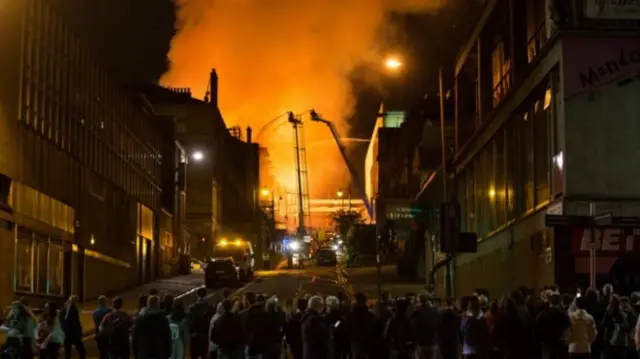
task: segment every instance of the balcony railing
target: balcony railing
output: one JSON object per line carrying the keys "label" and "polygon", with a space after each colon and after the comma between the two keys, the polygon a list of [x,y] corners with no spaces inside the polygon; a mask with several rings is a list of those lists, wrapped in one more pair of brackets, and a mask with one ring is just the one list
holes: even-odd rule
{"label": "balcony railing", "polygon": [[527,52],[528,62],[531,63],[540,53],[542,48],[547,41],[548,37],[546,26],[546,21],[541,23],[534,33],[532,37],[528,40],[527,47]]}
{"label": "balcony railing", "polygon": [[507,70],[501,78],[499,82],[494,86],[493,93],[493,106],[496,107],[500,102],[507,94],[511,87],[511,70]]}

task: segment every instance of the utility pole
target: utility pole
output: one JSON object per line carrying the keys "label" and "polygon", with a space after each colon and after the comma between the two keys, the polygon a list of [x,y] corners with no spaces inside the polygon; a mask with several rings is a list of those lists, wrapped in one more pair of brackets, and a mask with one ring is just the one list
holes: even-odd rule
{"label": "utility pole", "polygon": [[[449,202],[451,196],[449,195],[447,181],[448,183],[448,177],[446,141],[445,118],[445,108],[444,103],[445,99],[443,79],[443,71],[442,67],[439,67],[439,89],[440,111],[441,142],[442,162],[443,197],[445,203]],[[453,279],[455,267],[455,263],[452,258],[447,265],[445,281],[446,293],[447,297],[453,297]],[[440,232],[441,237],[445,233],[441,227]],[[441,216],[449,215],[445,213],[440,213]],[[446,240],[451,240],[450,238]]]}
{"label": "utility pole", "polygon": [[[589,249],[590,279],[590,288],[594,289],[598,288],[596,286],[596,258],[597,260],[596,253],[596,229],[593,225],[590,231],[590,237],[591,245]],[[592,201],[589,205],[589,215],[594,218],[596,217],[596,203]]]}
{"label": "utility pole", "polygon": [[303,190],[302,178],[300,149],[299,127],[302,123],[301,119],[296,118],[292,112],[289,113],[288,121],[293,125],[295,142],[296,166],[297,170],[296,173],[297,177],[298,193],[298,234],[301,240],[305,233],[304,215]]}

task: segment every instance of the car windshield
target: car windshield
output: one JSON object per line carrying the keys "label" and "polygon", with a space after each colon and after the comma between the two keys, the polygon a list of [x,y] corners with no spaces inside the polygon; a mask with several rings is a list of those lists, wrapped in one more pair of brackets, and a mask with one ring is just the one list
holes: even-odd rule
{"label": "car windshield", "polygon": [[213,255],[214,258],[219,258],[230,257],[237,261],[241,261],[246,259],[246,250],[247,249],[229,246],[227,247],[219,247],[215,248]]}
{"label": "car windshield", "polygon": [[324,249],[325,248],[318,250],[318,256],[322,258],[327,258],[327,259],[335,257],[335,252],[331,249],[330,248]]}

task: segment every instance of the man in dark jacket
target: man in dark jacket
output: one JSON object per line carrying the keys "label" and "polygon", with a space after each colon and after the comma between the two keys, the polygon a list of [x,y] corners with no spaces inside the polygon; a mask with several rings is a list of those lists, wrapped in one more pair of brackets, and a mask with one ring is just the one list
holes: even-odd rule
{"label": "man in dark jacket", "polygon": [[418,295],[417,299],[418,305],[412,313],[411,318],[414,334],[415,332],[416,358],[425,359],[434,359],[438,358],[439,346],[439,331],[441,324],[441,320],[439,310],[431,305],[428,293],[423,292]]}
{"label": "man in dark jacket", "polygon": [[72,294],[68,300],[63,310],[61,311],[60,316],[62,327],[65,335],[64,340],[64,345],[65,359],[71,359],[71,351],[72,347],[75,347],[78,353],[80,359],[86,359],[86,351],[82,341],[83,329],[81,324],[79,311],[77,307],[78,297]]}
{"label": "man in dark jacket", "polygon": [[253,293],[248,293],[245,297],[248,307],[240,313],[240,315],[243,321],[247,344],[247,359],[258,358],[263,357],[267,343],[267,337],[265,332],[266,326],[266,319],[264,297],[260,296],[256,297]]}
{"label": "man in dark jacket", "polygon": [[376,339],[382,339],[376,337],[379,322],[375,315],[371,312],[367,306],[367,297],[361,293],[356,293],[355,298],[355,302],[351,311],[347,317],[347,328],[351,349],[351,356],[353,359],[370,358],[375,350]]}
{"label": "man in dark jacket", "polygon": [[322,315],[324,308],[324,300],[318,296],[314,296],[309,299],[308,308],[302,318],[302,331],[303,353],[303,359],[322,359],[331,358],[331,352],[330,345],[331,339],[329,326],[326,320]]}
{"label": "man in dark jacket", "polygon": [[553,292],[548,297],[549,306],[538,314],[535,325],[537,336],[541,340],[543,347],[544,357],[557,358],[568,358],[568,350],[565,338],[565,332],[571,326],[571,322],[567,312],[561,307],[562,301],[561,294]]}
{"label": "man in dark jacket", "polygon": [[288,318],[285,330],[286,341],[292,353],[293,359],[303,359],[303,354],[302,333],[301,324],[302,318],[308,306],[308,300],[302,298],[298,298],[296,303],[297,307],[297,311]]}
{"label": "man in dark jacket", "polygon": [[461,317],[459,312],[455,307],[455,302],[453,298],[447,298],[445,301],[445,305],[440,311],[441,323],[439,332],[440,344],[440,352],[443,359],[454,359],[458,358],[458,350],[460,334],[460,327]]}
{"label": "man in dark jacket", "polygon": [[208,341],[210,321],[215,313],[215,308],[206,301],[207,290],[204,288],[199,288],[196,293],[198,297],[198,301],[189,307],[188,314],[191,340],[190,341],[190,353],[191,359],[197,359],[199,358],[206,359],[209,347],[209,339]]}
{"label": "man in dark jacket", "polygon": [[214,323],[211,332],[210,340],[218,346],[218,358],[237,359],[244,358],[245,340],[245,335],[243,325],[240,316],[232,312],[233,303],[229,300],[223,300],[222,305],[224,312]]}
{"label": "man in dark jacket", "polygon": [[170,357],[172,352],[172,337],[168,319],[164,314],[160,308],[160,297],[153,295],[149,297],[147,308],[141,316],[137,320],[132,332],[132,347],[135,359],[165,359]]}

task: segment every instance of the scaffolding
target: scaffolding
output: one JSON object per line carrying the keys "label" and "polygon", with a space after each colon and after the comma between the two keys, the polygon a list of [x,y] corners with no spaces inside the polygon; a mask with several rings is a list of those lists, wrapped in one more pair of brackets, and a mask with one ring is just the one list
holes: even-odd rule
{"label": "scaffolding", "polygon": [[294,149],[296,169],[297,191],[296,205],[297,213],[297,234],[302,237],[308,233],[307,228],[310,224],[310,208],[307,163],[304,130],[301,116],[297,116],[290,112],[288,120],[293,125],[294,144]]}

